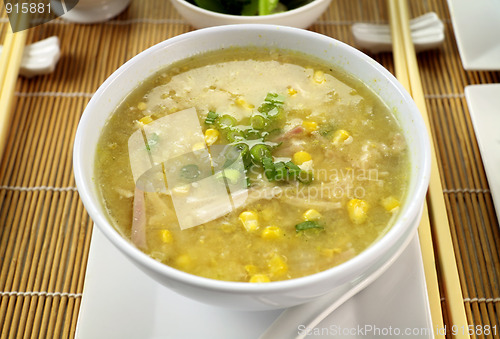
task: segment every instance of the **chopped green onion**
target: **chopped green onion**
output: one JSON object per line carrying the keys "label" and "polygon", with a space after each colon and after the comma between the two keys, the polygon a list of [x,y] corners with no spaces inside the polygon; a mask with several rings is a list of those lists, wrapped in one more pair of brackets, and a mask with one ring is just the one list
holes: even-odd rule
{"label": "chopped green onion", "polygon": [[266,125],[266,118],[261,115],[253,115],[250,119],[251,127],[252,125],[253,129],[258,129],[256,130],[264,129]]}
{"label": "chopped green onion", "polygon": [[314,179],[313,172],[311,171],[301,171],[298,176],[298,179],[301,183],[306,184],[310,184]]}
{"label": "chopped green onion", "polygon": [[251,161],[249,153],[249,147],[247,144],[243,143],[238,143],[238,144],[228,147],[224,155],[225,155],[226,161],[224,165],[224,167],[231,166],[229,165],[233,164],[236,159],[241,156],[244,164],[245,168],[247,168],[251,165]]}
{"label": "chopped green onion", "polygon": [[285,97],[279,94],[270,92],[271,93],[268,93],[265,99],[265,101],[272,103],[281,105],[285,103],[284,102]]}
{"label": "chopped green onion", "polygon": [[262,135],[260,131],[253,129],[249,129],[245,130],[245,138],[249,140],[254,140],[263,138],[262,137]]}
{"label": "chopped green onion", "polygon": [[235,169],[228,168],[223,170],[223,175],[232,185],[237,184],[241,177],[241,172]]}
{"label": "chopped green onion", "polygon": [[288,176],[288,172],[284,162],[278,162],[274,164],[275,170],[275,177],[274,179],[278,181],[287,180]]}
{"label": "chopped green onion", "polygon": [[272,159],[271,153],[268,146],[264,144],[258,144],[253,146],[250,150],[250,154],[253,162],[258,165],[262,165],[263,163],[263,159],[267,158],[271,158]]}
{"label": "chopped green onion", "polygon": [[267,112],[267,116],[271,119],[274,120],[281,116],[282,110],[280,107],[275,107],[273,108]]}
{"label": "chopped green onion", "polygon": [[301,169],[291,161],[288,161],[285,165],[288,171],[289,178],[296,179],[298,178],[301,172]]}
{"label": "chopped green onion", "polygon": [[151,148],[156,145],[158,144],[159,136],[157,133],[152,133],[150,137],[147,141],[146,146],[147,151],[151,151]]}
{"label": "chopped green onion", "polygon": [[180,174],[182,178],[189,180],[193,180],[197,178],[198,178],[201,173],[198,166],[195,164],[190,164],[181,168]]}
{"label": "chopped green onion", "polygon": [[275,104],[267,102],[264,102],[260,107],[259,105],[258,111],[263,114],[268,115],[269,112],[274,109],[277,109]]}
{"label": "chopped green onion", "polygon": [[234,144],[234,149],[236,149],[239,153],[239,154],[243,155],[247,155],[249,152],[249,146],[245,143],[239,143],[235,145]]}
{"label": "chopped green onion", "polygon": [[276,120],[282,116],[283,114],[283,108],[280,106],[275,105],[277,104],[265,102],[258,109],[259,112],[265,115],[268,119],[272,120]]}
{"label": "chopped green onion", "polygon": [[274,163],[273,164],[272,158],[268,157],[265,157],[262,162],[264,169],[264,173],[266,177],[269,181],[271,181],[275,180],[276,175]]}
{"label": "chopped green onion", "polygon": [[226,114],[226,115],[221,116],[217,121],[218,126],[222,129],[228,128],[233,126],[236,125],[236,120],[235,118],[231,116]]}
{"label": "chopped green onion", "polygon": [[325,229],[315,221],[305,221],[295,225],[296,232],[298,232],[311,229]]}
{"label": "chopped green onion", "polygon": [[213,125],[217,119],[218,118],[218,114],[216,112],[210,111],[209,111],[205,120],[205,124],[209,125]]}
{"label": "chopped green onion", "polygon": [[242,131],[235,129],[230,131],[226,134],[226,137],[230,143],[244,140],[245,138]]}
{"label": "chopped green onion", "polygon": [[259,112],[263,114],[268,118],[272,120],[276,120],[282,116],[283,110],[282,106],[284,103],[284,97],[276,93],[271,93],[271,92],[267,94],[264,102],[258,109]]}

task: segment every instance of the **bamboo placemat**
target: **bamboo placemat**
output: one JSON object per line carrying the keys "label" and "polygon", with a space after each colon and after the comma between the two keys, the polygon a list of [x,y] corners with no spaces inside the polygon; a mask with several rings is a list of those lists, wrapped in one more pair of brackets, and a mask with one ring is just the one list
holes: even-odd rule
{"label": "bamboo placemat", "polygon": [[[31,337],[36,338],[74,337],[81,297],[92,228],[92,223],[79,200],[72,173],[72,145],[79,118],[91,96],[102,82],[118,67],[137,53],[165,39],[191,30],[166,0],[133,1],[126,12],[106,23],[95,25],[79,25],[57,20],[29,30],[28,43],[57,34],[61,41],[62,56],[54,74],[31,79],[20,78],[16,85],[16,101],[10,133],[0,167],[0,318],[1,338]],[[422,0],[409,3],[412,17],[434,10],[445,22],[446,40],[442,49],[419,54],[419,66],[433,134],[437,144],[438,158],[465,307],[469,324],[476,326],[495,326],[500,332],[500,232],[487,182],[464,95],[464,87],[469,84],[500,83],[500,72],[465,72],[461,65],[445,0]],[[385,0],[333,0],[329,10],[310,29],[354,45],[349,25],[355,22],[389,23]],[[394,69],[391,52],[372,56],[393,73]],[[2,7],[0,26],[0,41],[3,41],[8,23]],[[448,319],[446,299],[441,299],[444,321],[450,331],[452,325]],[[474,334],[472,338],[495,337]]]}

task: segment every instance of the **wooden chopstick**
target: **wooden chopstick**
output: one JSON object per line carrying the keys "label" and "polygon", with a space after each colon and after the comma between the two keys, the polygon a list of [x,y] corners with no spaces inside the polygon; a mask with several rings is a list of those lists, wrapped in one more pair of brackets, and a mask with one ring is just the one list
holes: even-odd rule
{"label": "wooden chopstick", "polygon": [[[424,202],[424,208],[418,231],[426,282],[429,303],[433,325],[433,330],[444,327],[438,281],[433,246],[432,237],[430,229],[429,210],[426,202]],[[389,0],[389,10],[391,33],[393,44],[394,63],[396,76],[403,86],[412,94],[408,69],[406,59],[406,52],[404,44],[404,38],[399,17],[398,0]],[[445,337],[435,332],[435,338],[443,338]]]}
{"label": "wooden chopstick", "polygon": [[9,25],[8,29],[0,57],[0,159],[2,158],[9,130],[10,121],[14,96],[15,85],[18,77],[20,67],[27,35],[27,30],[13,33]]}
{"label": "wooden chopstick", "polygon": [[[427,284],[435,337],[444,337],[444,330],[440,333],[435,329],[444,329],[436,269],[433,242],[434,237],[437,253],[438,264],[443,280],[444,288],[450,319],[450,323],[458,329],[454,337],[459,338],[470,338],[468,331],[468,324],[463,302],[463,298],[450,230],[434,143],[431,137],[431,172],[429,189],[422,219],[418,229]],[[415,51],[412,40],[409,22],[410,18],[407,0],[388,0],[390,16],[394,58],[396,74],[397,78],[407,89],[412,96],[423,118],[430,136],[432,135]],[[451,334],[449,328],[447,334]]]}

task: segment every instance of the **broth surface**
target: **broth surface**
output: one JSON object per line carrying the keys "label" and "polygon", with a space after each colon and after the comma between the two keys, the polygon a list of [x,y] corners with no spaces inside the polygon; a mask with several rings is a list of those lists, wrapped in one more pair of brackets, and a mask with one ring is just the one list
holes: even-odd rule
{"label": "broth surface", "polygon": [[[287,51],[260,49],[227,49],[182,61],[163,69],[130,93],[112,115],[103,130],[98,145],[95,167],[95,180],[111,222],[122,234],[155,259],[175,268],[197,275],[220,280],[262,282],[295,278],[319,272],[339,264],[362,252],[389,229],[405,199],[409,168],[406,142],[396,119],[380,98],[358,80],[311,57]],[[222,193],[230,196],[232,211],[225,213],[216,197],[204,200],[193,191],[200,190],[201,179],[212,180],[208,187],[222,187]],[[197,198],[205,210],[185,209],[180,216],[176,198],[190,203]],[[143,155],[157,169],[138,180]],[[175,158],[175,150],[181,151],[187,145],[192,149],[190,154]],[[164,189],[151,188],[154,176],[165,183]],[[131,141],[134,134],[147,145],[133,148]],[[189,213],[202,215],[207,221],[197,225]],[[167,136],[180,135],[169,145]],[[199,154],[210,154],[204,164]],[[220,156],[215,155],[215,149],[221,150]],[[238,200],[243,192],[247,199]],[[243,165],[234,168],[236,161]],[[175,186],[171,178],[178,180]]]}

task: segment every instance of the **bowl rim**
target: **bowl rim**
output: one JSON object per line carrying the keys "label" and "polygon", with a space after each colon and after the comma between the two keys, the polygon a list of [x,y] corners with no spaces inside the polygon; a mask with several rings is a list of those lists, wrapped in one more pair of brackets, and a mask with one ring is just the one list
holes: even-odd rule
{"label": "bowl rim", "polygon": [[186,0],[171,0],[171,1],[191,10],[197,12],[201,14],[212,16],[213,18],[238,20],[244,23],[256,23],[261,20],[262,22],[275,19],[287,18],[293,16],[301,14],[310,10],[324,3],[329,3],[333,0],[313,0],[307,4],[293,9],[282,12],[266,15],[256,15],[248,16],[229,14],[221,13],[205,9],[195,5],[191,3]]}
{"label": "bowl rim", "polygon": [[[123,253],[133,261],[156,273],[181,283],[202,288],[206,290],[237,294],[242,293],[246,295],[259,295],[284,292],[326,281],[336,281],[335,276],[350,276],[371,261],[370,257],[387,246],[391,247],[403,238],[412,234],[413,227],[402,225],[404,219],[409,225],[419,214],[422,205],[409,208],[417,201],[424,201],[428,186],[430,174],[430,142],[425,124],[414,101],[405,89],[389,71],[372,58],[351,46],[326,35],[293,27],[264,24],[236,24],[210,27],[188,32],[163,41],[141,52],[122,65],[105,80],[92,97],[84,111],[78,126],[74,142],[73,157],[74,175],[78,191],[86,209],[94,222],[111,242]],[[151,54],[157,53],[166,48],[193,39],[202,39],[220,32],[243,33],[250,30],[257,31],[262,33],[277,32],[288,35],[297,35],[297,37],[318,39],[322,44],[329,45],[334,43],[336,48],[347,50],[350,55],[368,63],[397,90],[412,116],[414,125],[422,136],[418,141],[418,145],[421,149],[423,161],[418,164],[415,176],[421,180],[415,180],[413,189],[415,199],[407,203],[389,230],[366,249],[346,262],[323,271],[302,277],[263,284],[254,284],[246,282],[225,281],[202,277],[181,271],[157,261],[140,250],[127,240],[112,226],[98,202],[92,200],[90,186],[95,184],[92,173],[88,179],[81,169],[84,163],[84,155],[81,148],[85,139],[84,131],[93,125],[89,113],[99,109],[98,104],[106,91],[139,61]],[[134,80],[137,84],[146,77]],[[182,58],[188,58],[193,55],[187,55]],[[206,50],[197,52],[203,54]]]}

